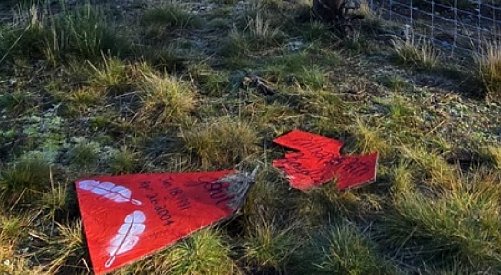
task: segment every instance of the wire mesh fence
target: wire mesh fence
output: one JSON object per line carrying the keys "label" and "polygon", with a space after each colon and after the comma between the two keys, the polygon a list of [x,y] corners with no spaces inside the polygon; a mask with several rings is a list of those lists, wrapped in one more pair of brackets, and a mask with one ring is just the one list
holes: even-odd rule
{"label": "wire mesh fence", "polygon": [[384,19],[402,25],[402,28],[410,31],[413,36],[425,38],[437,46],[448,51],[453,55],[460,54],[469,54],[480,51],[489,43],[501,43],[501,0],[367,0],[371,8]]}

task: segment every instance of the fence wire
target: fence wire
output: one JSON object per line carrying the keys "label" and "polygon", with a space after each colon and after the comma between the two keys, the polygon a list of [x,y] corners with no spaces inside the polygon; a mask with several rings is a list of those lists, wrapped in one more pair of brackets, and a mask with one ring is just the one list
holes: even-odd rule
{"label": "fence wire", "polygon": [[452,55],[459,54],[467,54],[476,53],[483,50],[488,43],[501,43],[501,0],[368,0],[368,3],[372,9],[384,19],[402,25],[402,29],[410,30],[415,37],[422,37],[430,41],[435,45],[443,49],[449,50]]}

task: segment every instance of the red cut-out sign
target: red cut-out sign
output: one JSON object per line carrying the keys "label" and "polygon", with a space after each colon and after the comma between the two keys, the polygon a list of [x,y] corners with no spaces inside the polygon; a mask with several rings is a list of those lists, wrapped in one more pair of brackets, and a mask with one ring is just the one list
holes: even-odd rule
{"label": "red cut-out sign", "polygon": [[242,201],[243,197],[249,186],[251,180],[234,171],[218,171],[216,172],[181,173],[140,174],[117,176],[106,176],[83,179],[76,181],[76,189],[90,256],[93,266],[94,272],[98,274],[108,272],[123,266],[135,260],[140,259],[172,244],[197,230],[227,218],[231,217]]}
{"label": "red cut-out sign", "polygon": [[340,150],[344,144],[340,141],[306,132],[295,130],[287,134],[275,139],[274,142],[285,147],[297,150],[297,152],[292,152],[286,153],[284,159],[273,160],[273,166],[283,170],[286,174],[289,180],[291,187],[304,191],[306,191],[324,184],[336,178],[338,190],[343,190],[358,187],[364,184],[375,181],[376,177],[378,153],[374,153],[362,156],[340,156]]}

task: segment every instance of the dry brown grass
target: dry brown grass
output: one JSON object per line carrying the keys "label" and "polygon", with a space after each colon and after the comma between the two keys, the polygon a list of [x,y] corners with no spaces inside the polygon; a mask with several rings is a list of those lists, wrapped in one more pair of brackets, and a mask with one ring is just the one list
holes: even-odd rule
{"label": "dry brown grass", "polygon": [[488,96],[492,98],[497,100],[501,99],[501,43],[496,42],[494,43],[490,43],[476,59],[479,69],[479,75],[481,79]]}

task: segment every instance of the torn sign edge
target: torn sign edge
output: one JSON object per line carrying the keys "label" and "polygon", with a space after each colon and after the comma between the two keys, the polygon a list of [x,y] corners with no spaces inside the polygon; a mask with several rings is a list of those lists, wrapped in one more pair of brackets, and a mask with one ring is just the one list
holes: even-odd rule
{"label": "torn sign edge", "polygon": [[[85,224],[82,217],[82,233],[84,236],[88,259],[91,264],[92,272],[97,275],[110,274],[126,267],[136,262],[138,262],[153,256],[159,252],[169,248],[178,243],[190,237],[195,233],[205,228],[210,228],[217,224],[223,223],[232,219],[241,209],[245,202],[248,193],[254,184],[255,182],[257,172],[259,169],[259,165],[250,173],[246,172],[242,172],[238,170],[227,170],[229,173],[214,182],[238,182],[238,188],[231,191],[240,192],[234,199],[228,202],[227,207],[232,210],[232,214],[227,217],[220,219],[206,225],[195,228],[187,233],[185,236],[166,244],[162,247],[151,251],[141,257],[127,261],[117,267],[105,272],[95,272],[94,267],[86,239],[86,235]],[[79,182],[94,177],[86,177],[86,178],[79,179],[74,182],[76,189]],[[77,202],[80,214],[82,215],[80,205],[81,201],[77,193]],[[145,173],[141,175],[155,175],[169,173],[168,171],[164,173]],[[173,174],[181,174],[184,172],[173,172]],[[95,177],[96,178],[102,177],[101,175]]]}
{"label": "torn sign edge", "polygon": [[[272,165],[288,182],[289,190],[296,189],[302,192],[308,192],[319,188],[331,182],[335,184],[337,190],[341,192],[357,189],[373,183],[377,181],[377,173],[379,166],[379,152],[375,151],[361,155],[341,155],[341,149],[345,146],[344,142],[335,138],[325,136],[298,129],[294,129],[273,139],[273,143],[287,149],[284,152],[284,156],[280,159],[286,159],[288,154],[294,154],[302,151],[296,147],[292,146],[286,142],[281,141],[287,136],[296,134],[301,135],[308,135],[313,137],[339,146],[339,151],[333,154],[331,160],[347,157],[355,157],[370,156],[376,153],[376,160],[375,162],[374,173],[369,181],[363,182],[352,187],[340,188],[338,184],[338,176],[334,175],[331,179],[320,182],[311,188],[305,189],[294,187],[291,181],[295,179],[294,175],[290,175],[282,169],[276,167]],[[310,152],[302,152],[305,153],[312,153]]]}
{"label": "torn sign edge", "polygon": [[[373,183],[377,181],[377,173],[379,165],[379,152],[375,151],[370,153],[369,153],[365,156],[369,156],[375,154],[376,154],[376,160],[373,178],[373,180],[370,180],[352,187],[348,187],[346,188],[340,189],[338,185],[338,181],[337,177],[335,177],[330,181],[334,181],[337,190],[342,192],[359,189],[365,186]],[[320,187],[324,185],[329,182],[325,183],[311,189],[315,189]],[[352,155],[343,155],[343,157],[350,156],[354,156]]]}

